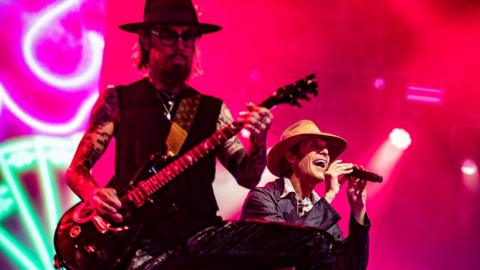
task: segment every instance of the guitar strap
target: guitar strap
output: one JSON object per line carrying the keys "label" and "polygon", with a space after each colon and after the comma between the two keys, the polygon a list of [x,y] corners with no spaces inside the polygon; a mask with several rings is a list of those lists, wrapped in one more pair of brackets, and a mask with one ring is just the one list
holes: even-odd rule
{"label": "guitar strap", "polygon": [[188,135],[188,133],[191,127],[199,108],[201,99],[201,95],[197,92],[191,91],[187,96],[182,99],[176,112],[168,135],[166,141],[167,152],[166,152],[168,156],[174,156],[178,155]]}

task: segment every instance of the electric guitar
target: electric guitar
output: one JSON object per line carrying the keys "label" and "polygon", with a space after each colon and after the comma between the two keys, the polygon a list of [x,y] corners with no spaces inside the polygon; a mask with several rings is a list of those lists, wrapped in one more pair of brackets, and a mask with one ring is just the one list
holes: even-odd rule
{"label": "electric guitar", "polygon": [[[180,174],[237,133],[244,127],[241,123],[234,121],[216,132],[199,144],[169,163],[165,165],[168,159],[164,156],[155,156],[153,161],[139,171],[136,175],[148,176],[142,179],[133,178],[125,190],[117,191],[125,211],[121,211],[125,220],[120,224],[112,224],[97,214],[94,208],[85,202],[80,202],[68,210],[61,218],[55,231],[54,244],[56,252],[55,259],[55,268],[63,267],[67,269],[116,269],[122,266],[131,251],[133,245],[144,225],[135,220],[135,213],[154,202],[153,196],[167,184],[175,179]],[[300,107],[299,100],[310,100],[309,94],[318,95],[317,84],[314,80],[314,75],[312,74],[303,79],[279,89],[271,96],[259,105],[269,109],[284,103]]]}

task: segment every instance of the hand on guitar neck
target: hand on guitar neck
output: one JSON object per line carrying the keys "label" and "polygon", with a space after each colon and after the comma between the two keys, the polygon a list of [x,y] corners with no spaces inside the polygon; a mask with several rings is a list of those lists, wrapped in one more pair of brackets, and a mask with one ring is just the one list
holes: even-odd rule
{"label": "hand on guitar neck", "polygon": [[245,111],[240,112],[239,116],[236,121],[242,124],[250,133],[250,140],[257,145],[266,145],[266,134],[271,124],[273,117],[272,113],[266,108],[258,106],[253,103],[249,102]]}

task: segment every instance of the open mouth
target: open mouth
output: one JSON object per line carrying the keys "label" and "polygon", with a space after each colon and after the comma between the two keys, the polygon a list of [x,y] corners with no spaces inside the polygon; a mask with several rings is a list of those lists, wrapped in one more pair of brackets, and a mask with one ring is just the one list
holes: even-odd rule
{"label": "open mouth", "polygon": [[326,168],[327,164],[327,160],[325,159],[317,159],[313,161],[313,163],[314,165],[322,168]]}

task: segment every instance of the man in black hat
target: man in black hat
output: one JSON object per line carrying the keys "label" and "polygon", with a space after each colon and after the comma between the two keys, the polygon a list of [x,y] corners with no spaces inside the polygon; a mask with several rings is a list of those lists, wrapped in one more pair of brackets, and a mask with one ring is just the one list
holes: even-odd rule
{"label": "man in black hat", "polygon": [[[148,77],[128,85],[112,87],[102,93],[93,109],[88,128],[81,141],[66,174],[66,180],[72,190],[97,212],[100,216],[113,223],[123,222],[122,205],[117,191],[125,189],[138,171],[153,153],[167,153],[172,156],[178,156],[197,145],[217,130],[232,122],[231,114],[225,104],[219,99],[201,94],[186,83],[190,75],[197,42],[202,35],[220,30],[219,26],[198,22],[195,10],[190,0],[147,0],[143,22],[121,25],[121,29],[138,34],[141,51],[140,68],[147,68]],[[155,198],[155,210],[143,215],[139,222],[147,223],[132,258],[127,261],[128,269],[152,269],[166,261],[175,269],[175,260],[170,258],[191,236],[208,227],[221,225],[223,220],[216,215],[218,208],[212,188],[215,172],[215,155],[234,176],[238,183],[248,189],[257,186],[266,163],[266,152],[265,148],[266,134],[272,120],[272,114],[266,109],[248,103],[246,111],[241,113],[237,121],[243,124],[251,133],[248,152],[235,136],[219,146],[214,153],[208,155],[186,170],[161,190]],[[93,166],[106,149],[112,138],[115,138],[116,149],[115,158],[115,176],[105,188],[99,186],[90,173]]]}
{"label": "man in black hat", "polygon": [[[331,235],[339,246],[329,259],[317,260],[309,260],[307,268],[316,269],[358,270],[366,269],[368,258],[368,233],[370,226],[370,222],[366,213],[366,181],[347,177],[353,171],[354,165],[336,159],[346,149],[346,141],[342,138],[332,134],[321,132],[313,121],[307,120],[302,120],[288,127],[282,135],[281,140],[269,151],[267,159],[267,167],[274,175],[280,177],[275,181],[269,183],[264,187],[252,189],[244,203],[241,219],[256,219],[300,225],[304,225],[324,230]],[[338,193],[341,185],[344,181],[348,181],[347,195],[351,210],[349,229],[349,235],[345,242],[338,224],[340,217],[330,204]],[[325,192],[321,198],[314,190],[315,186],[321,182],[325,182]]]}

